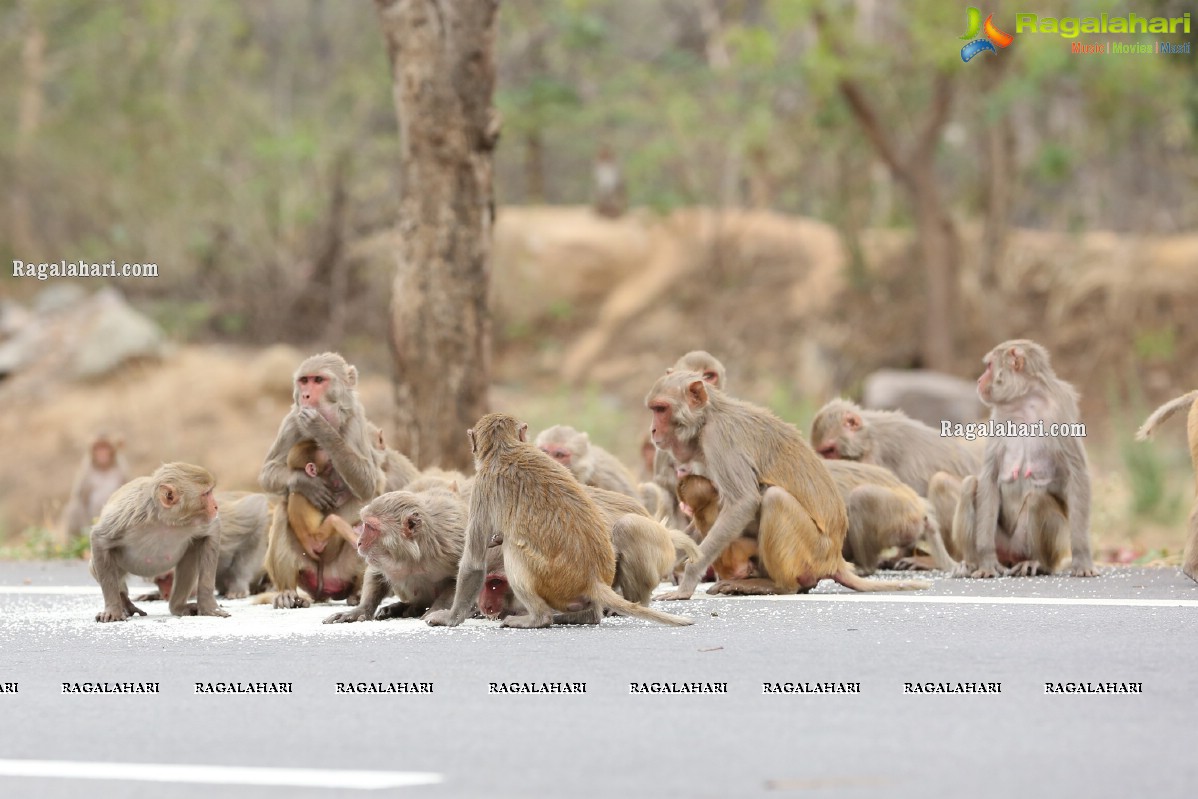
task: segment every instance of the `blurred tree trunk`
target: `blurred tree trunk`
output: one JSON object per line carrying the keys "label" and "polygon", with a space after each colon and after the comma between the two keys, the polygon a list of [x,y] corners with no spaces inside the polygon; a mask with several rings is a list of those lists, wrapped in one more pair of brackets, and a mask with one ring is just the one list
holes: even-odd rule
{"label": "blurred tree trunk", "polygon": [[38,238],[33,231],[30,188],[35,182],[35,167],[30,161],[41,122],[44,105],[44,85],[46,69],[46,37],[31,2],[22,7],[26,21],[21,57],[22,71],[16,135],[13,148],[15,159],[14,179],[10,195],[10,238],[13,251],[26,257],[31,257],[38,251]]}
{"label": "blurred tree trunk", "polygon": [[393,444],[422,467],[469,468],[473,462],[464,431],[487,411],[491,336],[488,304],[490,243],[493,220],[492,157],[500,126],[492,102],[495,79],[494,46],[498,0],[375,0],[391,63],[401,146],[400,244],[391,305],[391,342],[394,360],[397,428]]}
{"label": "blurred tree trunk", "polygon": [[[1010,226],[1010,220],[1013,201],[1013,182],[1015,151],[1015,134],[1009,110],[1005,105],[999,111],[997,117],[984,128],[985,173],[985,215],[980,254],[979,281],[985,293],[989,294],[998,288],[998,267],[1005,253]],[[995,96],[1010,59],[994,59],[984,60],[985,97]]]}

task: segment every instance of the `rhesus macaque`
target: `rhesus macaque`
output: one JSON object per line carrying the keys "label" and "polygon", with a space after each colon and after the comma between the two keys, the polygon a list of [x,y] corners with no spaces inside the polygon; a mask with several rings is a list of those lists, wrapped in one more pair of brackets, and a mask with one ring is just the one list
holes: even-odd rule
{"label": "rhesus macaque", "polygon": [[960,494],[961,481],[965,476],[977,473],[979,466],[978,454],[959,439],[941,436],[939,431],[898,411],[866,410],[846,399],[837,399],[824,404],[812,421],[811,443],[822,457],[873,464],[890,470],[920,495],[929,499],[950,552],[959,557],[950,531]]}
{"label": "rhesus macaque", "polygon": [[627,496],[639,499],[635,478],[621,461],[606,450],[590,442],[588,434],[564,425],[556,425],[541,432],[535,439],[535,445],[564,466],[583,484],[621,493]]}
{"label": "rhesus macaque", "polygon": [[[1193,468],[1198,477],[1198,405],[1195,401],[1198,397],[1198,391],[1192,391],[1163,405],[1151,414],[1137,433],[1137,439],[1145,440],[1154,432],[1157,427],[1179,411],[1188,408],[1187,433]],[[1184,549],[1182,571],[1193,580],[1198,581],[1198,501],[1196,501],[1188,520],[1187,542]]]}
{"label": "rhesus macaque", "polygon": [[406,489],[407,485],[420,474],[416,466],[403,454],[398,451],[387,446],[382,429],[368,422],[367,427],[369,436],[376,453],[380,459],[380,466],[384,474],[384,485],[383,492],[388,492]]}
{"label": "rhesus macaque", "polygon": [[712,564],[718,580],[725,581],[746,580],[763,576],[760,567],[757,540],[746,536],[743,536],[732,541]]}
{"label": "rhesus macaque", "polygon": [[[678,498],[680,503],[691,516],[691,524],[687,532],[700,544],[714,525],[719,512],[717,492],[709,479],[695,472],[700,470],[697,463],[693,462],[678,467]],[[733,540],[716,559],[703,577],[703,582],[714,579],[718,582],[766,576],[760,568],[756,540],[757,530],[755,525],[749,525],[744,535]],[[675,576],[681,580],[681,573]]]}
{"label": "rhesus macaque", "polygon": [[153,577],[174,568],[180,586],[196,585],[197,602],[188,603],[189,591],[177,590],[170,595],[169,610],[174,615],[229,616],[217,604],[215,597],[215,577],[220,553],[219,526],[213,523],[218,513],[218,505],[213,493],[215,480],[207,470],[190,464],[174,462],[159,467],[151,476],[136,478],[118,489],[104,506],[100,518],[90,532],[92,557],[90,571],[100,584],[104,599],[104,610],[96,615],[97,622],[124,621],[134,614],[147,615],[129,600],[126,574]]}
{"label": "rhesus macaque", "polygon": [[702,575],[728,545],[756,521],[761,567],[770,577],[717,583],[717,593],[791,593],[812,588],[823,578],[831,578],[851,589],[862,591],[900,590],[928,587],[923,582],[886,582],[860,579],[844,559],[842,549],[848,523],[844,504],[826,467],[796,429],[767,410],[730,397],[713,387],[696,372],[673,372],[658,379],[645,400],[653,415],[651,431],[656,447],[670,452],[679,464],[699,460],[721,501],[718,517],[700,547],[702,560],[687,565],[677,590],[661,598],[689,600]]}
{"label": "rhesus macaque", "polygon": [[[367,563],[361,600],[355,608],[328,616],[324,623],[332,623],[419,616],[429,609],[447,608],[452,603],[465,532],[467,508],[458,494],[443,487],[433,487],[419,494],[407,491],[388,492],[373,500],[361,510],[361,533],[356,547]],[[393,593],[400,600],[379,609],[382,600]]]}
{"label": "rhesus macaque", "polygon": [[[700,553],[694,542],[683,533],[665,527],[650,516],[644,507],[634,500],[620,493],[589,486],[584,489],[595,502],[607,523],[616,557],[616,568],[612,586],[627,600],[647,606],[654,590],[671,572],[677,559],[676,552],[681,552],[685,559],[697,559]],[[487,574],[478,599],[479,609],[489,618],[522,613],[522,609],[510,594],[500,546],[489,546],[487,554]],[[585,611],[581,614],[557,614],[554,619],[556,623],[585,623],[598,621]]]}
{"label": "rhesus macaque", "polygon": [[457,626],[470,614],[486,577],[485,551],[493,536],[502,541],[507,578],[516,598],[528,612],[502,620],[504,626],[530,628],[551,626],[554,612],[569,613],[589,611],[597,622],[604,609],[665,624],[688,625],[692,620],[640,606],[616,594],[611,587],[617,567],[609,530],[597,505],[568,470],[527,440],[527,426],[509,415],[493,413],[482,417],[468,434],[475,461],[475,476],[468,523],[453,605],[450,609],[431,611],[424,617],[431,626]]}
{"label": "rhesus macaque", "polygon": [[[271,514],[269,499],[265,494],[245,492],[219,492],[214,495],[221,512],[214,523],[218,525],[220,533],[220,552],[215,581],[217,595],[229,599],[242,599],[261,589],[265,579],[264,559]],[[153,582],[158,586],[156,590],[137,597],[137,601],[169,600],[173,591],[175,574],[173,570],[153,578]],[[194,584],[189,593],[194,597],[196,590]]]}
{"label": "rhesus macaque", "polygon": [[1077,424],[1079,417],[1076,390],[1054,374],[1047,351],[1033,340],[1019,339],[998,344],[983,360],[986,368],[978,381],[978,395],[991,410],[991,419],[1000,423],[1043,423],[1046,435],[998,436],[988,439],[980,473],[964,479],[953,528],[964,555],[955,575],[983,578],[1003,575],[1026,576],[1058,572],[1067,556],[1072,555],[1071,575],[1081,577],[1096,576],[1089,541],[1090,478],[1085,450],[1079,437],[1049,434],[1052,423]]}
{"label": "rhesus macaque", "polygon": [[109,497],[121,486],[128,481],[127,469],[120,451],[123,446],[123,439],[99,432],[93,439],[76,474],[56,535],[56,543],[63,547],[73,538],[87,534],[87,530],[99,515]]}
{"label": "rhesus macaque", "polygon": [[[856,564],[858,574],[867,575],[876,572],[882,552],[891,546],[910,551],[922,539],[928,542],[936,568],[951,572],[957,565],[946,549],[939,525],[928,503],[887,469],[875,465],[850,461],[829,460],[825,464],[845,502],[848,519],[848,528],[844,544],[844,557]],[[898,564],[900,568],[913,566],[915,561],[903,558]]]}
{"label": "rhesus macaque", "polygon": [[604,217],[618,218],[624,213],[626,205],[626,196],[624,183],[620,168],[610,147],[602,145],[597,152],[593,171],[594,189],[595,193],[593,207],[596,213]]}
{"label": "rhesus macaque", "polygon": [[[291,492],[299,493],[324,514],[335,513],[351,525],[357,521],[356,509],[382,492],[385,479],[378,454],[372,443],[365,414],[356,392],[357,371],[337,353],[325,353],[305,359],[294,375],[293,406],[283,421],[258,477],[265,492],[287,496]],[[363,573],[363,562],[341,535],[331,538],[317,558],[306,552],[289,524],[286,501],[277,507],[270,530],[266,560],[268,573],[277,592],[272,601],[276,608],[307,607],[311,601],[296,591],[301,585],[312,600],[343,599],[357,593]],[[329,456],[333,469],[349,492],[342,503],[338,491],[322,478],[288,467],[287,458],[295,444],[311,439]]]}
{"label": "rhesus macaque", "polygon": [[[292,531],[306,554],[314,560],[318,560],[332,537],[337,534],[352,546],[357,546],[357,537],[348,523],[335,513],[323,514],[303,495],[297,492],[289,492],[287,499],[287,519]],[[288,464],[290,468],[304,471],[310,477],[319,477],[333,490],[334,502],[339,506],[345,505],[349,498],[349,490],[333,468],[329,455],[312,440],[304,440],[293,446],[288,455]]]}
{"label": "rhesus macaque", "polygon": [[419,473],[415,479],[403,489],[412,493],[420,493],[435,488],[446,489],[459,495],[468,508],[470,500],[470,494],[473,484],[473,477],[468,477],[455,470],[444,470],[434,466]]}
{"label": "rhesus macaque", "polygon": [[[662,488],[668,499],[670,524],[678,529],[683,530],[689,526],[689,518],[678,503],[678,481],[677,468],[683,464],[678,464],[669,452],[657,448],[654,464],[654,481]],[[707,351],[695,350],[685,354],[671,367],[667,368],[666,375],[675,372],[698,372],[707,383],[722,390],[727,390],[725,369],[722,363]]]}

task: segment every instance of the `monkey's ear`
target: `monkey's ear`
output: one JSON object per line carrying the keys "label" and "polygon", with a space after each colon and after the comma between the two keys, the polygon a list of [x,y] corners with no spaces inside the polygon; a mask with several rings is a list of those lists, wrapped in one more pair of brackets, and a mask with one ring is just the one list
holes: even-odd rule
{"label": "monkey's ear", "polygon": [[700,379],[695,380],[688,384],[687,389],[687,400],[689,408],[696,409],[702,407],[708,402],[708,395],[705,382]]}
{"label": "monkey's ear", "polygon": [[528,442],[528,427],[527,423],[520,423],[518,427],[518,437],[521,442]]}
{"label": "monkey's ear", "polygon": [[477,450],[475,440],[474,432],[472,428],[468,428],[466,432],[468,437],[472,454],[477,454]]}
{"label": "monkey's ear", "polygon": [[418,532],[422,525],[422,520],[418,512],[413,512],[405,519],[402,533],[405,538],[412,539]]}
{"label": "monkey's ear", "polygon": [[1022,371],[1025,365],[1025,356],[1021,349],[1017,347],[1012,347],[1008,352],[1013,370],[1016,372]]}
{"label": "monkey's ear", "polygon": [[855,431],[861,429],[862,425],[862,420],[860,416],[853,412],[846,412],[844,419],[844,424],[845,428],[851,431]]}
{"label": "monkey's ear", "polygon": [[349,364],[346,369],[346,383],[347,387],[352,388],[356,387],[358,374],[355,366]]}
{"label": "monkey's ear", "polygon": [[181,499],[178,491],[172,484],[164,483],[158,486],[157,491],[158,498],[163,507],[168,509],[178,504]]}
{"label": "monkey's ear", "polygon": [[668,375],[672,374],[675,370],[673,366],[666,368],[666,372],[664,372]]}

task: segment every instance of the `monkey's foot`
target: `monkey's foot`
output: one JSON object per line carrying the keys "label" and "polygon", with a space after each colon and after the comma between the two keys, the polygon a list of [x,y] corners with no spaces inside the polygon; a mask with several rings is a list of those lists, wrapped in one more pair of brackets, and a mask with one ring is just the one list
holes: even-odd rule
{"label": "monkey's foot", "polygon": [[[1072,564],[1070,571],[1070,575],[1074,577],[1094,577],[1099,576],[1099,570],[1090,562]],[[1197,580],[1198,578],[1193,578]]]}
{"label": "monkey's foot", "polygon": [[159,590],[153,590],[134,597],[134,601],[161,601],[163,598]]}
{"label": "monkey's foot", "polygon": [[1046,575],[1051,574],[1039,561],[1033,560],[1025,560],[1013,565],[1007,572],[1008,576],[1023,577],[1028,577]]}
{"label": "monkey's foot", "polygon": [[237,589],[232,589],[227,591],[221,595],[223,598],[231,600],[247,598],[250,594],[248,588],[239,588]]}
{"label": "monkey's foot", "polygon": [[441,626],[454,627],[458,626],[461,622],[455,619],[451,610],[438,610],[436,611],[431,611],[423,617],[427,624],[431,626]]}
{"label": "monkey's foot", "polygon": [[420,618],[427,608],[423,607],[419,605],[402,602],[395,602],[379,608],[374,617],[377,620],[382,620],[400,618]]}
{"label": "monkey's foot", "polygon": [[230,617],[229,613],[218,606],[205,607],[201,608],[197,603],[189,603],[182,608],[182,612],[177,615],[184,616],[200,616],[223,617]]}
{"label": "monkey's foot", "polygon": [[355,607],[350,610],[334,613],[324,619],[322,623],[326,624],[339,623],[349,623],[370,620],[371,616],[365,608]]}
{"label": "monkey's foot", "polygon": [[544,616],[534,616],[530,614],[521,614],[523,615],[509,616],[502,621],[500,627],[527,629],[546,628],[551,626],[553,622],[552,617]]}
{"label": "monkey's foot", "polygon": [[707,589],[708,595],[776,595],[778,591],[769,580],[723,580],[716,583]]}
{"label": "monkey's foot", "polygon": [[686,591],[681,589],[653,597],[654,601],[671,601],[690,600],[693,594],[693,590]]}
{"label": "monkey's foot", "polygon": [[276,609],[306,608],[311,606],[311,602],[306,598],[301,596],[294,590],[280,591],[273,600],[273,607]]}

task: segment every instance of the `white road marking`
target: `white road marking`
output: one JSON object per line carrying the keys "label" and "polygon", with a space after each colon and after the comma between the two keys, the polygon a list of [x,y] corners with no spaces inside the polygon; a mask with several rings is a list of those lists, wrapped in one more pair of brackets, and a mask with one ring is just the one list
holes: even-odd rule
{"label": "white road marking", "polygon": [[[890,603],[1028,605],[1148,607],[1198,607],[1198,599],[1164,599],[1048,597],[933,595],[905,592],[879,594],[840,592],[739,597],[738,601],[753,599],[770,601]],[[100,595],[99,586],[0,586],[0,594],[29,595]],[[698,600],[707,596],[704,592],[707,584],[701,584],[693,596]],[[657,593],[662,593],[675,589],[671,584],[662,583]]]}
{"label": "white road marking", "polygon": [[444,781],[441,774],[426,772],[404,772],[213,766],[175,764],[80,762],[41,760],[0,760],[0,777],[29,777],[97,780],[113,780],[234,785],[278,786],[368,790],[435,784]]}

